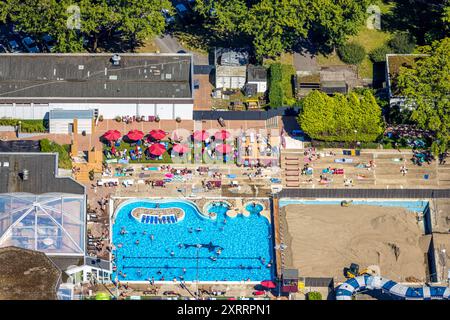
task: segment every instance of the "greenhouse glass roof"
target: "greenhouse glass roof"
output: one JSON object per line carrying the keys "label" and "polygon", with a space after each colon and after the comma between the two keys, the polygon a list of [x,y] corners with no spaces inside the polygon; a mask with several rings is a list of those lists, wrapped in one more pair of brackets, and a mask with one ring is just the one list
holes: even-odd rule
{"label": "greenhouse glass roof", "polygon": [[12,193],[8,194],[0,194],[0,247],[12,246],[41,251],[50,255],[84,255],[85,217],[85,202],[84,195],[63,194],[52,193],[37,195],[26,193]]}

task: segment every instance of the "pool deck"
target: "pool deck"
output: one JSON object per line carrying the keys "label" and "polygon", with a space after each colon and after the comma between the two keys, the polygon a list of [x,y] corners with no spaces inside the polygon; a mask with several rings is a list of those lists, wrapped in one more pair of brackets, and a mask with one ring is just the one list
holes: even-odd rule
{"label": "pool deck", "polygon": [[[274,199],[273,197],[273,221],[274,225],[273,227],[275,239],[275,247],[276,247],[280,246],[281,242],[280,232],[279,225],[280,227],[279,212],[279,203],[278,205],[279,200],[276,196]],[[276,272],[278,278],[281,278],[283,268],[282,264],[284,259],[282,258],[280,250],[275,250],[275,254]]]}

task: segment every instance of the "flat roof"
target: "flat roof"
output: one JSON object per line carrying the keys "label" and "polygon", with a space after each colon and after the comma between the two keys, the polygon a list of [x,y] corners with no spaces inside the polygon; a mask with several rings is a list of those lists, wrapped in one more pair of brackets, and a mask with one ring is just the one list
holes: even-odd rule
{"label": "flat roof", "polygon": [[267,81],[267,71],[265,67],[259,66],[249,65],[247,71],[247,80],[250,81],[263,81],[263,82]]}
{"label": "flat roof", "polygon": [[43,253],[36,251],[14,247],[5,247],[0,249],[0,300],[57,300],[57,290],[61,282],[62,271]]}
{"label": "flat roof", "polygon": [[[58,177],[57,154],[51,153],[4,153],[0,152],[0,193],[11,193],[22,192],[35,194],[54,193],[78,194],[85,195],[85,187],[69,177]],[[28,180],[23,180],[21,176],[24,169],[28,169]]]}
{"label": "flat roof", "polygon": [[15,99],[25,100],[30,99],[58,100],[65,99],[69,100],[80,99],[99,100],[112,98],[129,100],[150,99],[192,99],[193,95],[191,85],[193,62],[192,54],[120,54],[120,65],[116,66],[112,63],[113,54],[1,54],[0,59],[0,102],[6,102]]}
{"label": "flat roof", "polygon": [[49,119],[51,120],[64,119],[93,119],[94,117],[94,111],[92,110],[68,110],[58,109],[54,109],[49,111]]}

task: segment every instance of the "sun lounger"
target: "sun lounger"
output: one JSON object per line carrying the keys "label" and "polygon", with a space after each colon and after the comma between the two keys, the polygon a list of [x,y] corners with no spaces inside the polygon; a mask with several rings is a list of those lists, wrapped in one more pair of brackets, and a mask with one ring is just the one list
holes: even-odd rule
{"label": "sun lounger", "polygon": [[286,165],[297,166],[300,164],[297,162],[286,162]]}
{"label": "sun lounger", "polygon": [[289,161],[290,160],[297,161],[300,159],[297,157],[285,157],[285,160]]}
{"label": "sun lounger", "polygon": [[297,183],[287,183],[286,186],[289,187],[299,187],[299,184]]}
{"label": "sun lounger", "polygon": [[286,172],[285,175],[288,176],[299,176],[299,173],[297,172]]}

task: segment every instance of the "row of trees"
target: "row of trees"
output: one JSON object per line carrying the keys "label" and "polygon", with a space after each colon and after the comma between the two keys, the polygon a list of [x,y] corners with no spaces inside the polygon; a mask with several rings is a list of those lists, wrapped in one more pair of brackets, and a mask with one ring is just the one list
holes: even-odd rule
{"label": "row of trees", "polygon": [[173,11],[170,0],[35,0],[0,0],[0,22],[12,22],[22,31],[38,36],[49,32],[57,41],[56,52],[77,52],[83,50],[83,40],[90,40],[91,51],[96,51],[100,39],[109,39],[114,34],[120,34],[120,40],[124,43],[131,43],[131,47],[144,39],[162,33],[165,28],[165,19],[161,11],[164,7]]}
{"label": "row of trees", "polygon": [[337,94],[331,97],[320,91],[314,90],[300,102],[301,110],[298,119],[299,124],[303,131],[309,136],[314,139],[325,141],[360,142],[374,142],[383,132],[384,125],[382,118],[381,109],[377,103],[375,98],[370,90],[364,90],[360,93],[352,92],[347,95]]}
{"label": "row of trees", "polygon": [[429,56],[419,60],[414,68],[401,67],[397,80],[399,89],[401,93],[406,99],[406,104],[413,109],[411,119],[417,123],[421,128],[433,131],[436,135],[436,139],[432,146],[432,150],[435,155],[447,151],[450,139],[450,38],[444,38],[443,40],[434,42],[431,46],[423,47],[421,52]]}
{"label": "row of trees", "polygon": [[344,43],[347,37],[356,33],[366,17],[366,10],[371,0],[342,0],[338,1],[330,0],[196,0],[196,9],[205,19],[204,26],[208,29],[213,30],[216,36],[226,38],[250,38],[257,57],[274,56],[292,49],[298,44],[299,39],[305,39],[309,37],[319,44],[321,49],[329,51],[333,50],[335,46]]}

